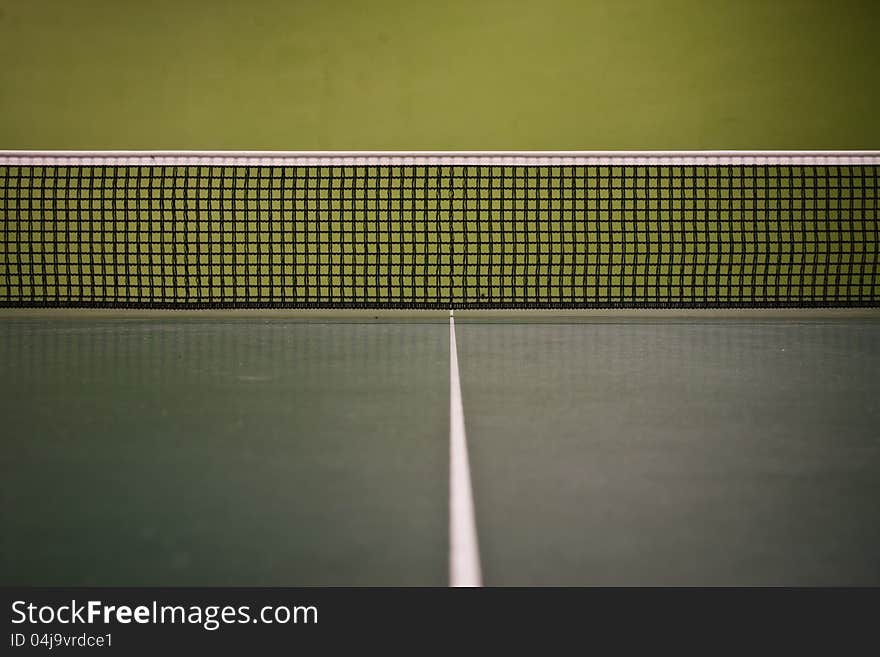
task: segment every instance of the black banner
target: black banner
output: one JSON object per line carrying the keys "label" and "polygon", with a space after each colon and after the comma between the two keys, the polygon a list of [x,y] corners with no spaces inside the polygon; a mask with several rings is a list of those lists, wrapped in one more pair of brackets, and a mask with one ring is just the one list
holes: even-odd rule
{"label": "black banner", "polygon": [[838,649],[869,635],[880,601],[879,589],[473,589],[179,588],[118,588],[12,589],[2,589],[5,622],[4,655],[89,651],[98,654],[151,654],[209,650],[330,649],[359,645],[420,651],[430,647],[472,649],[475,638],[497,645],[547,647],[579,644],[584,649],[609,642],[617,647],[663,645],[718,647],[727,644],[756,648],[775,642],[788,647],[798,642]]}

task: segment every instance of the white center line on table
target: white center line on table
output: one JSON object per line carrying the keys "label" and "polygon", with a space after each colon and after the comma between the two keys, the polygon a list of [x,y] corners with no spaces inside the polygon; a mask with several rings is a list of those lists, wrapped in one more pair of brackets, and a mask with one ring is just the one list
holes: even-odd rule
{"label": "white center line on table", "polygon": [[482,587],[482,578],[469,463],[459,373],[454,318],[454,312],[450,311],[449,325],[450,329],[450,460],[449,517],[449,584],[453,587]]}

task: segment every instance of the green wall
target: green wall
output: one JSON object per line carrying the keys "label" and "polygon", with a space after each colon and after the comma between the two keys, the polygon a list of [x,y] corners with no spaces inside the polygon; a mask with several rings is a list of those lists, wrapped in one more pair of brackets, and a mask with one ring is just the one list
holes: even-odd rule
{"label": "green wall", "polygon": [[360,2],[325,0],[151,0],[0,0],[0,148],[466,149],[861,148],[880,148],[880,75],[880,2],[865,0],[468,0],[373,0]]}

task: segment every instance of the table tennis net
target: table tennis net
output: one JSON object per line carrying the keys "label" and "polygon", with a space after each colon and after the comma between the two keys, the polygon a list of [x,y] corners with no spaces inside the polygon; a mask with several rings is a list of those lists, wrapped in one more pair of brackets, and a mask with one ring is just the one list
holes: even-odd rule
{"label": "table tennis net", "polygon": [[880,306],[880,154],[699,154],[504,154],[38,153],[0,152],[0,307],[299,308],[567,308]]}

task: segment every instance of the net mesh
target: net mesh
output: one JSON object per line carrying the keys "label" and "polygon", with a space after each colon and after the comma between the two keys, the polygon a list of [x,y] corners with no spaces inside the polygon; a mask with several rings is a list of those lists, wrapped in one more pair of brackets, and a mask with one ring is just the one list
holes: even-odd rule
{"label": "net mesh", "polygon": [[159,164],[137,160],[0,157],[0,306],[387,308],[538,308],[880,306],[880,225],[878,221],[878,166],[876,158],[849,158],[844,165],[814,157],[806,164],[784,158],[700,161],[642,158],[635,162],[544,158],[446,164],[443,160],[344,158],[323,161],[175,158]]}

